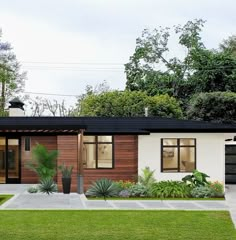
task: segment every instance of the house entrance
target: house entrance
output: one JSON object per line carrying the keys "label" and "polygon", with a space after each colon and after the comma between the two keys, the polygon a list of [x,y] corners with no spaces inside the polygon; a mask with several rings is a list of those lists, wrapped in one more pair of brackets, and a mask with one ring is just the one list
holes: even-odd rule
{"label": "house entrance", "polygon": [[20,183],[20,140],[19,138],[1,137],[0,138],[0,183]]}
{"label": "house entrance", "polygon": [[231,145],[227,144],[226,146],[225,144],[225,183],[228,184],[236,184],[236,145]]}

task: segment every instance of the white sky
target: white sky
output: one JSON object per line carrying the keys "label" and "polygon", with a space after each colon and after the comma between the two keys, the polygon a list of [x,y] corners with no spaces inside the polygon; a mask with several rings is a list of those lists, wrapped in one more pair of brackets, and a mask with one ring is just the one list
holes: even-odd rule
{"label": "white sky", "polygon": [[[18,60],[22,63],[23,69],[28,72],[28,78],[25,89],[26,92],[39,92],[78,95],[83,92],[87,84],[94,85],[106,80],[113,89],[124,89],[125,85],[124,63],[127,63],[134,50],[136,38],[140,36],[143,29],[147,27],[151,29],[160,26],[172,26],[176,24],[183,24],[196,18],[202,18],[207,21],[202,35],[206,46],[210,48],[216,48],[221,41],[231,35],[236,34],[235,24],[236,20],[236,1],[232,0],[159,0],[42,0],[35,1],[29,0],[0,0],[0,26],[3,32],[3,40],[7,40],[12,44]],[[71,103],[76,99],[72,97],[64,97],[67,102]],[[178,53],[177,45],[173,45],[173,51]],[[81,63],[79,64],[68,64],[70,63]]]}

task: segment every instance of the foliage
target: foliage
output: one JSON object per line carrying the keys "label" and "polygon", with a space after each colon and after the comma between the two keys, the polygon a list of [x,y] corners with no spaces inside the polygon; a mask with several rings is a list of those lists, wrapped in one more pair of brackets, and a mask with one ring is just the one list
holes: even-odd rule
{"label": "foliage", "polygon": [[212,190],[214,195],[214,197],[223,197],[224,195],[224,188],[223,184],[217,181],[213,182],[209,182],[209,186]]}
{"label": "foliage", "polygon": [[103,179],[99,179],[93,183],[87,191],[86,194],[86,195],[90,196],[101,197],[103,197],[105,201],[107,197],[117,196],[119,191],[119,190],[116,184],[114,184],[112,180],[105,178],[101,178]]}
{"label": "foliage", "polygon": [[214,122],[229,123],[236,122],[236,111],[234,106],[236,105],[236,93],[230,92],[214,92],[210,93],[201,93],[197,95],[196,95],[192,98],[188,107],[187,114],[188,118],[198,120],[210,121]]}
{"label": "foliage", "polygon": [[214,191],[213,193],[212,187],[211,189],[208,185],[206,186],[198,186],[192,189],[191,194],[192,197],[199,198],[204,198],[213,197],[214,195]]}
{"label": "foliage", "polygon": [[61,171],[63,179],[64,178],[71,178],[71,175],[73,170],[73,166],[66,166],[64,162],[62,165],[58,166],[58,169]]}
{"label": "foliage", "polygon": [[159,181],[161,182],[154,183],[151,188],[151,192],[152,196],[163,198],[169,198],[167,197],[176,198],[184,198],[189,196],[191,188],[185,183],[180,181]]}
{"label": "foliage", "polygon": [[153,175],[154,175],[155,170],[150,170],[150,168],[148,167],[144,167],[146,168],[142,169],[142,176],[141,174],[138,178],[139,183],[149,189],[156,181],[156,180]]}
{"label": "foliage", "polygon": [[20,65],[16,58],[15,54],[13,53],[11,45],[7,42],[1,42],[2,32],[0,28],[0,81],[1,85],[0,96],[0,111],[3,115],[4,117],[6,104],[14,95],[14,97],[22,91],[24,87],[26,77],[26,73],[24,72],[20,72]]}
{"label": "foliage", "polygon": [[37,193],[39,189],[38,188],[37,186],[32,186],[30,187],[26,190],[30,193]]}
{"label": "foliage", "polygon": [[56,184],[53,180],[52,178],[43,178],[45,179],[41,179],[38,188],[40,192],[48,194],[48,195],[58,191],[57,185]]}
{"label": "foliage", "polygon": [[130,197],[131,194],[129,190],[125,189],[119,192],[119,197],[127,198]]}
{"label": "foliage", "polygon": [[91,94],[87,96],[80,102],[80,106],[81,110],[80,112],[80,116],[98,116],[115,117],[144,116],[144,108],[148,106],[149,112],[148,110],[149,116],[156,116],[169,117],[182,118],[182,111],[179,103],[174,98],[167,95],[163,95],[151,97],[143,92],[129,91],[111,91],[98,94]]}
{"label": "foliage", "polygon": [[236,35],[231,35],[233,36],[229,36],[227,39],[223,40],[223,41],[220,45],[220,49],[221,51],[229,53],[235,57],[236,57]]}
{"label": "foliage", "polygon": [[139,183],[138,183],[134,185],[129,188],[130,194],[130,196],[137,197],[143,197],[150,196],[150,194],[149,189],[145,186]]}
{"label": "foliage", "polygon": [[134,184],[135,186],[135,183],[130,181],[125,181],[121,180],[119,181],[115,181],[114,184],[116,184],[118,188],[122,190],[126,190],[133,186]]}
{"label": "foliage", "polygon": [[37,173],[38,177],[42,180],[43,179],[52,178],[55,176],[56,172],[56,159],[58,155],[58,151],[56,150],[48,151],[45,146],[41,145],[42,144],[37,144],[32,150],[33,156],[33,160],[27,162],[26,166],[33,171]]}
{"label": "foliage", "polygon": [[182,177],[182,181],[188,184],[193,187],[204,186],[209,184],[207,180],[205,179],[209,177],[207,174],[197,171],[199,170],[194,170],[192,174],[193,175],[186,175],[183,179]]}

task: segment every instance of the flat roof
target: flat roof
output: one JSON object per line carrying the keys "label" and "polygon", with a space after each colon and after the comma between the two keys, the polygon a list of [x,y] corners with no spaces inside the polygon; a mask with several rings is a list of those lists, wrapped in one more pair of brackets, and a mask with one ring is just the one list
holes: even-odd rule
{"label": "flat roof", "polygon": [[208,122],[191,120],[186,120],[169,118],[151,117],[0,117],[0,133],[11,132],[18,132],[57,133],[61,132],[68,133],[79,133],[81,129],[84,129],[85,135],[100,134],[149,134],[152,132],[210,132],[221,133],[236,132],[236,124],[225,124]]}

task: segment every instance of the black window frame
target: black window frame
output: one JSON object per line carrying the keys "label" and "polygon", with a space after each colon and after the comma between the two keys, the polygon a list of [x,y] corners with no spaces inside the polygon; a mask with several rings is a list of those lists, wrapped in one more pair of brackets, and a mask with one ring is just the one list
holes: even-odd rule
{"label": "black window frame", "polygon": [[[94,157],[96,157],[95,162],[95,168],[90,168],[86,167],[83,169],[89,170],[106,169],[111,170],[109,169],[114,169],[114,136],[112,135],[91,135],[89,136],[95,137],[95,141],[93,142],[89,142],[83,141],[83,145],[88,145],[92,144],[95,145],[96,149],[95,152],[96,156]],[[98,155],[98,150],[99,144],[111,144],[112,146],[112,167],[105,167],[107,168],[103,167],[98,167],[98,160],[99,162]],[[98,141],[98,137],[102,137],[103,136],[111,136],[112,141],[110,142],[106,142]]]}
{"label": "black window frame", "polygon": [[[196,138],[170,138],[166,137],[168,138],[162,138],[161,141],[161,172],[164,173],[187,173],[190,171],[181,171],[180,168],[180,149],[183,147],[189,147],[194,148],[194,159],[195,157],[194,165],[194,169],[196,169],[197,162],[197,158],[196,151],[197,151],[196,146]],[[164,148],[177,148],[177,168],[165,168],[164,170],[163,163],[163,152]],[[183,139],[190,139],[194,141],[194,144],[192,145],[180,145],[180,141]],[[164,145],[163,142],[166,139],[170,139],[177,140],[177,145]],[[175,171],[176,170],[178,171]]]}
{"label": "black window frame", "polygon": [[25,148],[24,150],[27,151],[31,151],[31,138],[29,136],[25,136],[24,142]]}

